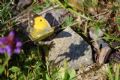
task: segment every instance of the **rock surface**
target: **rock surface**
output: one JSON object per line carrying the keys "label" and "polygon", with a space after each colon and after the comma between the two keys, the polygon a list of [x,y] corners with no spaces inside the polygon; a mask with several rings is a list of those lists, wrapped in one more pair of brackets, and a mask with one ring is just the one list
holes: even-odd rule
{"label": "rock surface", "polygon": [[90,46],[86,41],[85,42],[81,36],[80,36],[69,27],[66,28],[66,29],[58,34],[54,40],[53,38],[53,43],[55,44],[53,48],[52,47],[49,53],[49,59],[50,61],[54,61],[55,64],[62,66],[64,64],[64,60],[67,60],[68,64],[68,66],[75,69],[79,69],[81,65],[82,66],[87,66],[93,63],[92,56],[92,51]]}
{"label": "rock surface", "polygon": [[[55,27],[59,27],[61,24],[62,23],[64,22],[65,18],[70,16],[71,15],[67,13],[69,12],[64,9],[59,8],[58,10],[58,8],[53,10],[47,11],[47,12],[42,14],[43,18],[44,16],[45,18],[53,28],[53,25]],[[64,17],[64,15],[65,15],[65,16]]]}

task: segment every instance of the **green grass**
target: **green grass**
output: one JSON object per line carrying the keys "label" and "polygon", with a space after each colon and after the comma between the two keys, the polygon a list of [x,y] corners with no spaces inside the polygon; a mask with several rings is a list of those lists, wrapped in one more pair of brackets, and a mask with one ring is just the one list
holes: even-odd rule
{"label": "green grass", "polygon": [[108,79],[111,80],[119,80],[120,78],[120,64],[116,64],[114,65],[109,65],[107,75],[108,75]]}

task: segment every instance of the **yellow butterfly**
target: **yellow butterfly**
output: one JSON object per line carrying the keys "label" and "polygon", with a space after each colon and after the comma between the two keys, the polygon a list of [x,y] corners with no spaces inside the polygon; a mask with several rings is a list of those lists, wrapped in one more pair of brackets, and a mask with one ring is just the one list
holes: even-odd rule
{"label": "yellow butterfly", "polygon": [[32,41],[40,41],[46,38],[52,34],[53,34],[54,30],[45,18],[41,16],[37,15],[31,15],[29,20],[28,23],[29,24],[27,30],[29,36]]}

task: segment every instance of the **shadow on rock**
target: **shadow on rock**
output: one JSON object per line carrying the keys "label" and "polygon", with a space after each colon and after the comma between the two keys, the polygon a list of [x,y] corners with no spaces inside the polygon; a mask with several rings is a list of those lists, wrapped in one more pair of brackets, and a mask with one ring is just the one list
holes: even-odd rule
{"label": "shadow on rock", "polygon": [[68,32],[64,31],[63,30],[61,35],[60,33],[56,38],[61,38],[73,36]]}
{"label": "shadow on rock", "polygon": [[69,48],[69,52],[66,52],[62,54],[58,55],[58,57],[65,56],[65,58],[69,58],[69,60],[67,61],[76,60],[80,58],[80,57],[85,56],[85,51],[88,51],[88,45],[85,41],[81,41],[81,44],[80,45],[76,44],[71,44],[71,46]]}

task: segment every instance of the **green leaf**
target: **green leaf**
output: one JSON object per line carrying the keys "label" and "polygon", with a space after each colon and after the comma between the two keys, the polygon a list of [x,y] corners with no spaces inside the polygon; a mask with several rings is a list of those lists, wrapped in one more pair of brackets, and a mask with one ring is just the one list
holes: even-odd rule
{"label": "green leaf", "polygon": [[117,16],[116,19],[116,21],[119,25],[120,23],[120,16]]}
{"label": "green leaf", "polygon": [[109,64],[108,69],[108,76],[109,80],[114,80],[113,75],[111,70],[111,66]]}
{"label": "green leaf", "polygon": [[12,66],[9,70],[15,73],[20,71],[20,68],[15,66]]}
{"label": "green leaf", "polygon": [[76,77],[76,73],[74,69],[72,69],[72,68],[68,70],[68,72],[70,76],[70,80],[76,80],[75,77]]}
{"label": "green leaf", "polygon": [[120,31],[120,26],[118,26],[118,30]]}
{"label": "green leaf", "polygon": [[0,74],[2,74],[5,68],[1,65],[0,66]]}
{"label": "green leaf", "polygon": [[36,4],[33,8],[33,12],[38,13],[42,10],[42,7],[40,5]]}
{"label": "green leaf", "polygon": [[46,80],[51,80],[49,76],[48,75],[47,73],[46,75]]}
{"label": "green leaf", "polygon": [[98,4],[98,0],[92,0],[92,5],[95,6]]}
{"label": "green leaf", "polygon": [[120,70],[120,65],[116,65],[115,77],[115,80],[119,80],[120,78],[119,79],[120,72],[119,74]]}
{"label": "green leaf", "polygon": [[70,76],[67,70],[66,70],[64,75],[64,79],[62,80],[70,80]]}
{"label": "green leaf", "polygon": [[73,17],[70,16],[65,18],[64,26],[70,26],[73,22]]}
{"label": "green leaf", "polygon": [[23,74],[21,74],[18,76],[18,80],[25,80],[25,75]]}

